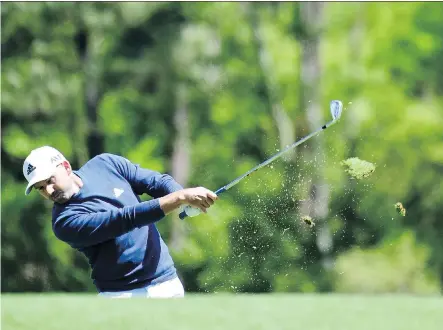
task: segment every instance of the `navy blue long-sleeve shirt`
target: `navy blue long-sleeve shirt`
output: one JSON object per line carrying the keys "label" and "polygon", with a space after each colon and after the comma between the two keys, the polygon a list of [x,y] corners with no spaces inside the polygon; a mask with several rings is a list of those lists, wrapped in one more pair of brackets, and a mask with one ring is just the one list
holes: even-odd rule
{"label": "navy blue long-sleeve shirt", "polygon": [[[176,277],[176,270],[168,249],[154,223],[165,216],[159,204],[158,198],[183,188],[170,176],[142,168],[122,157],[110,154],[102,154],[92,159],[74,173],[80,177],[83,182],[81,189],[65,204],[54,203],[52,218],[53,231],[58,238],[86,255],[92,268],[91,277],[99,292],[128,290],[165,281]],[[139,196],[145,193],[156,198],[142,203]]]}

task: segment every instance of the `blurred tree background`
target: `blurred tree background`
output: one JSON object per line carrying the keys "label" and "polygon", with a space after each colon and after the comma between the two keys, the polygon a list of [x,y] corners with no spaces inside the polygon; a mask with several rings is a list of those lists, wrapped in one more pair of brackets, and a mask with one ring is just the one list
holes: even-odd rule
{"label": "blurred tree background", "polygon": [[[21,164],[31,149],[48,144],[60,149],[76,169],[96,154],[107,152],[119,154],[150,169],[172,174],[183,186],[202,186],[216,190],[281,149],[330,120],[329,100],[342,99],[345,107],[340,123],[258,172],[225,194],[207,215],[180,221],[175,213],[157,224],[170,249],[188,292],[384,292],[441,293],[443,281],[443,184],[443,3],[230,3],[125,2],[117,3],[14,3],[1,4],[1,124],[1,259],[1,291],[94,291],[85,258],[52,235],[50,204],[34,193],[26,198]],[[374,175],[361,181],[349,178],[339,162],[350,157],[359,157],[377,165]],[[401,201],[407,210],[405,218],[396,213],[394,204]],[[317,224],[311,229],[299,219],[308,214]]]}

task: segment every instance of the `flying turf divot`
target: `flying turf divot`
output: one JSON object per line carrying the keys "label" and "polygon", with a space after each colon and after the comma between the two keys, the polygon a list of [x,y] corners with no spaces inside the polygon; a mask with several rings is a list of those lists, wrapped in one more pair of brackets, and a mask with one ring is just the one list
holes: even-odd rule
{"label": "flying turf divot", "polygon": [[353,157],[345,160],[340,163],[341,165],[345,167],[345,172],[346,172],[353,178],[357,179],[361,179],[369,177],[375,170],[375,165],[369,162],[362,160],[357,157]]}

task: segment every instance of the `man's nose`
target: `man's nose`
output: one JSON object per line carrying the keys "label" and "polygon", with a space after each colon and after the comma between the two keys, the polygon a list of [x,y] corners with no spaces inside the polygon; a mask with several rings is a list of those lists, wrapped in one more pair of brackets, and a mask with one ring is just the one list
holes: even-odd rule
{"label": "man's nose", "polygon": [[46,187],[46,191],[49,196],[51,196],[54,191],[55,191],[53,185],[51,184],[52,185],[47,185]]}

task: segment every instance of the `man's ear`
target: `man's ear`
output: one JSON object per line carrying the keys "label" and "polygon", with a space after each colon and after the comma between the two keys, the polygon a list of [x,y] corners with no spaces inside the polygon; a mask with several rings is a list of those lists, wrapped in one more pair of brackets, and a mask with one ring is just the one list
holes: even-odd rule
{"label": "man's ear", "polygon": [[63,161],[62,166],[63,164],[63,166],[66,170],[68,173],[69,174],[73,173],[72,172],[72,169],[70,163],[67,161]]}

